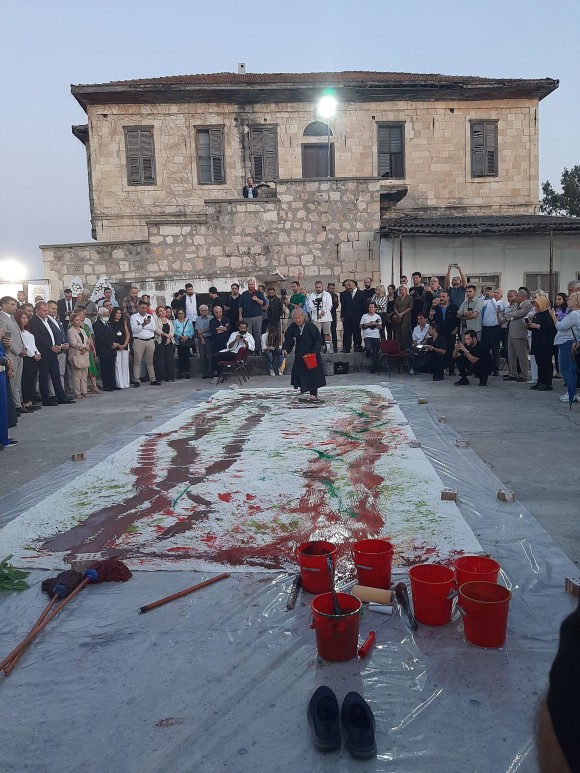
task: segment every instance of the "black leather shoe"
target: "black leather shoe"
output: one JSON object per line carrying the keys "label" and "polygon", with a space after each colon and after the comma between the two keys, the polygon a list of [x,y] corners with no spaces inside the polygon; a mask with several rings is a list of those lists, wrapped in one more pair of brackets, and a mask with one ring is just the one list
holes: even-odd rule
{"label": "black leather shoe", "polygon": [[154,385],[157,386],[162,384],[162,382],[157,380],[156,381],[152,381],[151,380],[150,385]]}
{"label": "black leather shoe", "polygon": [[373,714],[369,706],[363,698],[357,692],[350,692],[344,699],[341,710],[341,725],[346,747],[351,756],[357,759],[368,759],[376,756],[377,751],[375,737],[375,722]]}
{"label": "black leather shoe", "polygon": [[132,381],[131,384],[134,388],[140,387],[140,381]]}
{"label": "black leather shoe", "polygon": [[68,398],[63,399],[59,399],[58,402],[60,404],[72,404],[76,402],[75,400],[67,397]]}
{"label": "black leather shoe", "polygon": [[321,686],[314,693],[309,702],[307,712],[307,718],[314,736],[314,743],[317,749],[322,752],[330,752],[339,749],[341,745],[341,739],[338,702],[335,693],[329,687]]}
{"label": "black leather shoe", "polygon": [[52,397],[47,401],[42,403],[43,406],[56,406],[60,403],[56,397]]}
{"label": "black leather shoe", "polygon": [[468,379],[464,378],[460,378],[457,382],[454,383],[455,386],[469,385],[470,383]]}

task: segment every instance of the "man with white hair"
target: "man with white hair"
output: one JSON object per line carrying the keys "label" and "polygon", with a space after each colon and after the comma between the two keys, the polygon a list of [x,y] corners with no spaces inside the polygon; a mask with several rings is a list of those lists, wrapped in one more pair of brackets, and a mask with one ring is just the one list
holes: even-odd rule
{"label": "man with white hair", "polygon": [[80,299],[75,303],[75,310],[84,309],[86,318],[87,317],[94,323],[98,315],[98,308],[96,303],[90,300],[90,293],[87,289],[82,290]]}
{"label": "man with white hair", "polygon": [[568,283],[567,287],[567,291],[568,295],[575,292],[580,292],[580,279],[575,279],[577,280],[572,280]]}
{"label": "man with white hair", "polygon": [[[282,353],[284,357],[295,348],[295,357],[291,375],[291,383],[294,389],[300,389],[300,399],[314,402],[318,402],[318,389],[326,385],[326,381],[320,353],[323,339],[319,330],[312,322],[308,322],[303,309],[295,309],[292,314],[292,322],[286,330]],[[313,356],[316,362],[311,363]],[[305,396],[308,391],[310,396]]]}

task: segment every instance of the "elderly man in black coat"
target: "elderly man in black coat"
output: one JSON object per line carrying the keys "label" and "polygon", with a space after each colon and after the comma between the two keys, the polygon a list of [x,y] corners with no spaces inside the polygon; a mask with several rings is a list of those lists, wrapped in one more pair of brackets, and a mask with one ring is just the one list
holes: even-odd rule
{"label": "elderly man in black coat", "polygon": [[[322,336],[316,325],[307,321],[304,312],[300,309],[295,309],[291,315],[293,320],[286,330],[282,352],[284,356],[295,348],[295,358],[291,375],[291,384],[296,389],[300,389],[301,395],[310,392],[309,397],[303,399],[314,402],[318,401],[317,393],[319,388],[326,386],[326,381],[320,353],[323,342]],[[314,355],[316,363],[314,367],[308,367],[308,358],[305,359],[305,355]]]}
{"label": "elderly man in black coat", "polygon": [[98,310],[99,315],[93,326],[93,332],[95,340],[96,351],[99,358],[103,386],[103,390],[108,392],[120,389],[116,383],[115,367],[116,365],[116,350],[119,345],[116,341],[114,332],[112,328],[109,324],[109,310],[104,307]]}

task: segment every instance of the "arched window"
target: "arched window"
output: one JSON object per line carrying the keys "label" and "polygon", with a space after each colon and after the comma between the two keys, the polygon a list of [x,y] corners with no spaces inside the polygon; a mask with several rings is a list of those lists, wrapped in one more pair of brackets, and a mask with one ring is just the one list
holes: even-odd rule
{"label": "arched window", "polygon": [[332,130],[329,130],[329,127],[327,123],[320,121],[314,121],[307,125],[304,131],[303,136],[311,136],[318,137],[322,136],[326,137],[329,136],[333,136]]}

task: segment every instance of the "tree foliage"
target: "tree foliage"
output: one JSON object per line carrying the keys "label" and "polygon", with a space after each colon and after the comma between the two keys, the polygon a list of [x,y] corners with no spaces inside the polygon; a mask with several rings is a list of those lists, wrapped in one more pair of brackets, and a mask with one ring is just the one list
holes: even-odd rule
{"label": "tree foliage", "polygon": [[543,198],[540,206],[540,212],[551,215],[563,215],[580,217],[580,165],[576,165],[569,170],[565,168],[562,173],[560,182],[562,190],[561,194],[556,192],[549,181],[544,182],[542,185]]}

